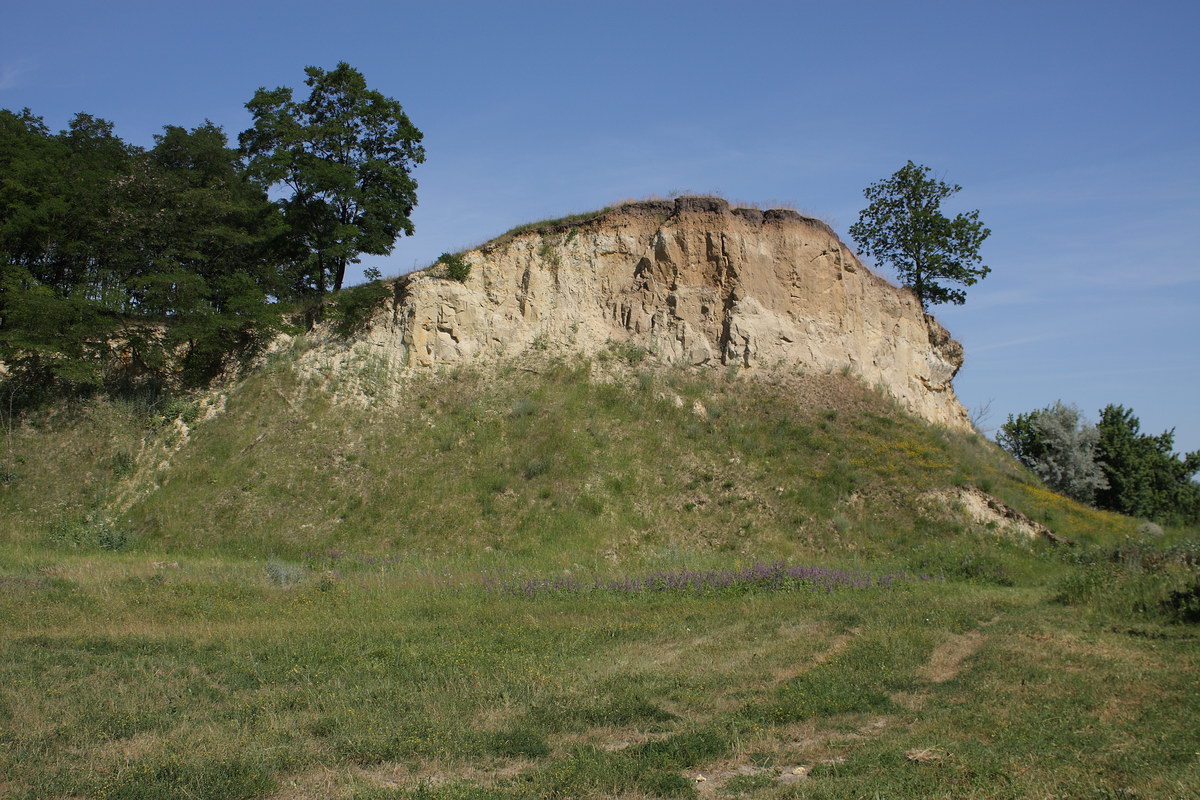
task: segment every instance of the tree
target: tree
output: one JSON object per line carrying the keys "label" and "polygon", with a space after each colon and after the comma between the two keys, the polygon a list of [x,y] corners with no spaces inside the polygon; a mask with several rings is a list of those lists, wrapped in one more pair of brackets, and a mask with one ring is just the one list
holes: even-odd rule
{"label": "tree", "polygon": [[889,178],[873,184],[864,190],[864,196],[871,202],[849,230],[861,251],[878,261],[891,264],[903,284],[913,290],[924,310],[931,304],[950,302],[961,305],[965,300],[965,291],[943,285],[945,281],[971,286],[991,271],[980,264],[979,248],[991,231],[980,222],[976,210],[949,219],[940,212],[940,202],[960,191],[960,186],[947,184],[929,177],[929,168],[909,162]]}
{"label": "tree", "polygon": [[412,210],[416,203],[416,184],[409,174],[413,166],[424,161],[423,134],[414,127],[397,101],[367,88],[363,75],[343,61],[332,72],[307,66],[305,83],[311,90],[307,99],[295,102],[291,88],[259,89],[247,106],[255,123],[238,138],[250,172],[270,186],[285,185],[292,194],[279,202],[298,245],[299,261],[295,282],[297,290],[324,294],[331,283],[335,291],[342,287],[347,264],[356,262],[359,254],[390,254],[397,236],[413,234]]}
{"label": "tree", "polygon": [[270,201],[263,186],[244,176],[240,152],[229,148],[223,130],[209,122],[190,131],[167,125],[151,151],[128,145],[113,133],[113,123],[84,114],[75,115],[67,129],[54,136],[28,109],[18,114],[0,110],[0,361],[29,398],[69,392],[156,390],[179,381],[203,381],[221,368],[230,352],[261,342],[262,334],[279,326],[268,300],[283,294],[276,243],[285,227],[278,207]]}
{"label": "tree", "polygon": [[1173,430],[1157,435],[1141,434],[1139,421],[1132,410],[1114,404],[1102,409],[1098,426],[1082,423],[1078,409],[1057,403],[1053,406],[1008,418],[997,435],[997,442],[1057,491],[1100,508],[1162,522],[1188,524],[1200,523],[1200,486],[1192,478],[1200,469],[1200,451],[1175,455]]}
{"label": "tree", "polygon": [[126,169],[133,150],[114,135],[112,123],[84,114],[75,115],[67,130],[53,136],[41,120],[26,109],[18,114],[0,109],[0,359],[7,367],[6,379],[35,393],[54,386],[91,388],[102,384],[104,344],[118,324],[115,303],[121,287],[108,268],[113,239],[109,222],[113,203],[109,186]]}
{"label": "tree", "polygon": [[267,300],[283,293],[275,244],[285,229],[279,208],[270,203],[264,188],[241,173],[240,153],[228,147],[225,132],[209,121],[191,130],[166,125],[154,148],[143,155],[121,192],[127,196],[124,235],[133,243],[126,286],[133,307],[140,317],[167,325],[162,333],[151,338],[169,351],[189,379],[203,381],[220,369],[229,353],[260,342],[265,334],[278,329],[278,316]]}
{"label": "tree", "polygon": [[1200,450],[1179,456],[1173,453],[1174,431],[1170,430],[1156,436],[1140,433],[1140,422],[1131,409],[1109,404],[1101,413],[1097,459],[1107,479],[1107,487],[1098,494],[1097,503],[1100,507],[1131,515],[1168,522],[1193,523],[1200,521],[1200,487],[1191,479],[1200,469]]}
{"label": "tree", "polygon": [[997,442],[1055,491],[1082,502],[1093,503],[1097,490],[1105,489],[1107,483],[1096,458],[1099,433],[1096,426],[1085,423],[1078,408],[1057,402],[1052,406],[1013,417],[1011,413],[997,435]]}

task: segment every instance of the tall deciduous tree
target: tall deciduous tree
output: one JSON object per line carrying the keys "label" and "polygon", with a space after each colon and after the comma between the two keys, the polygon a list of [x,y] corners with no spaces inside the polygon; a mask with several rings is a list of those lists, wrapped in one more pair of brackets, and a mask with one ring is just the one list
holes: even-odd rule
{"label": "tall deciduous tree", "polygon": [[106,255],[112,251],[110,183],[124,172],[134,151],[113,135],[111,123],[82,113],[71,120],[69,129],[53,136],[40,119],[27,110],[17,113],[0,109],[0,359],[6,366],[9,379],[25,386],[41,386],[54,383],[90,387],[103,381],[102,366],[95,356],[116,324],[120,288]]}
{"label": "tall deciduous tree", "polygon": [[72,119],[67,130],[53,135],[33,113],[0,110],[0,361],[19,386],[40,392],[151,389],[179,381],[203,381],[222,366],[228,354],[261,341],[262,334],[279,326],[268,299],[289,293],[280,278],[281,258],[276,246],[285,228],[279,208],[269,200],[265,188],[245,176],[240,152],[229,147],[222,129],[208,122],[191,131],[168,125],[150,152],[127,144],[114,134],[112,123],[82,113]]}
{"label": "tall deciduous tree", "polygon": [[341,289],[347,264],[355,262],[360,253],[390,254],[397,236],[414,233],[411,214],[416,202],[416,184],[410,174],[412,167],[425,159],[421,132],[412,124],[397,101],[368,88],[362,74],[343,61],[332,72],[311,66],[305,69],[310,95],[302,101],[294,100],[291,88],[259,89],[247,105],[255,124],[238,137],[251,173],[273,186],[285,185],[292,193],[280,202],[302,253],[296,288],[323,294],[329,287]]}
{"label": "tall deciduous tree", "polygon": [[1174,441],[1173,430],[1157,435],[1141,434],[1139,421],[1132,410],[1114,404],[1102,409],[1098,426],[1085,423],[1076,408],[1058,403],[1050,407],[1010,417],[997,434],[997,442],[1057,491],[1108,510],[1169,523],[1195,524],[1200,521],[1200,485],[1192,479],[1200,469],[1200,451],[1179,455],[1173,452]]}
{"label": "tall deciduous tree", "polygon": [[850,230],[861,251],[878,261],[890,264],[896,271],[902,283],[912,289],[925,310],[930,304],[947,303],[963,304],[966,293],[961,289],[948,286],[947,282],[971,286],[991,271],[980,263],[979,248],[991,232],[979,219],[978,211],[972,211],[949,218],[941,213],[940,203],[961,190],[960,186],[948,184],[930,177],[930,168],[909,162],[887,179],[873,184],[864,190],[864,196],[871,202]]}
{"label": "tall deciduous tree", "polygon": [[190,378],[203,379],[221,367],[226,354],[261,340],[262,335],[277,328],[277,314],[269,307],[268,297],[283,294],[274,245],[284,229],[279,209],[269,202],[264,188],[242,174],[239,152],[228,147],[224,131],[208,121],[190,131],[178,126],[165,126],[153,149],[142,155],[119,193],[126,198],[122,220],[129,257],[126,286],[132,307],[141,318],[167,324],[163,334],[152,337],[171,351]]}

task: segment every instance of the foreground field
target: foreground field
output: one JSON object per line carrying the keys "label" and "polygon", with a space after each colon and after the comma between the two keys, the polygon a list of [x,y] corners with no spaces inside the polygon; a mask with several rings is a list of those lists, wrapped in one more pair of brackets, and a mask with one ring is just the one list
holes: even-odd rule
{"label": "foreground field", "polygon": [[[1050,494],[980,439],[928,429],[844,375],[762,384],[636,371],[636,355],[613,355],[630,363],[601,381],[583,364],[547,363],[530,375],[456,375],[415,388],[397,405],[344,406],[278,364],[236,388],[211,420],[187,404],[167,412],[96,404],[68,408],[13,430],[1,508],[9,528],[0,549],[0,796],[19,798],[334,798],[339,800],[614,797],[897,798],[1192,798],[1200,785],[1200,582],[1195,531],[1138,532],[1138,521],[1092,511]],[[1028,538],[929,498],[963,486],[986,492],[1054,529],[1058,540]]]}
{"label": "foreground field", "polygon": [[1043,589],[915,579],[878,587],[734,586],[718,591],[550,591],[516,596],[487,589],[476,575],[415,574],[409,568],[303,569],[187,558],[167,564],[129,555],[46,559],[9,553],[4,562],[0,672],[0,762],[5,796],[127,798],[319,798],[668,796],[837,797],[1191,797],[1200,783],[1197,678],[1200,656],[1194,627],[1057,602]]}

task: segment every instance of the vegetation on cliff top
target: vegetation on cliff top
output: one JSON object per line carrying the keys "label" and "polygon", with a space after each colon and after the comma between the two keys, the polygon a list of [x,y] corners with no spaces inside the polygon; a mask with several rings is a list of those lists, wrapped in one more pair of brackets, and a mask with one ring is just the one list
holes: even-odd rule
{"label": "vegetation on cliff top", "polygon": [[914,292],[924,310],[934,303],[965,303],[965,291],[946,283],[970,286],[988,275],[990,268],[980,264],[979,248],[992,232],[980,221],[978,211],[971,211],[948,218],[940,210],[940,203],[960,191],[962,187],[931,178],[929,168],[911,161],[888,178],[873,184],[864,190],[864,196],[871,202],[849,231],[864,253],[893,267],[902,283]]}
{"label": "vegetation on cliff top", "polygon": [[[229,147],[224,130],[208,121],[190,130],[168,124],[148,151],[119,139],[112,123],[81,112],[64,131],[53,133],[30,111],[0,110],[0,359],[6,404],[21,408],[44,399],[100,393],[114,397],[159,396],[179,388],[202,386],[235,360],[253,352],[283,326],[281,311],[294,303],[307,308],[310,323],[325,309],[327,289],[341,289],[346,267],[362,253],[389,253],[398,235],[413,232],[409,217],[416,200],[410,169],[424,158],[420,134],[395,101],[367,88],[362,75],[343,62],[331,71],[308,67],[309,98],[293,102],[290,89],[260,90],[249,103],[255,125],[241,135],[241,151]],[[267,188],[290,187],[291,195],[272,202]]]}
{"label": "vegetation on cliff top", "polygon": [[269,187],[286,187],[292,194],[278,202],[297,250],[299,287],[323,295],[329,287],[335,292],[343,287],[347,265],[356,262],[361,253],[389,255],[398,236],[413,234],[412,212],[418,199],[411,169],[424,161],[423,135],[411,122],[398,101],[368,88],[363,74],[342,61],[331,71],[307,66],[305,84],[310,88],[309,97],[295,102],[291,88],[259,89],[247,105],[254,125],[239,136],[248,174]]}

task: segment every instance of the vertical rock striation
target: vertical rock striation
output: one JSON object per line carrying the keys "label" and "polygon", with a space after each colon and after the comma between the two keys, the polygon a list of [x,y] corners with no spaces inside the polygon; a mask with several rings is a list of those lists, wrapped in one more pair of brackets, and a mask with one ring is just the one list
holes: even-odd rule
{"label": "vertical rock striation", "polygon": [[870,384],[883,386],[914,414],[953,428],[970,427],[950,383],[963,362],[962,349],[907,290],[897,288],[866,269],[825,223],[788,210],[732,209],[723,199],[685,196],[676,200],[625,204],[573,225],[547,226],[505,236],[463,254],[473,268],[468,282],[458,283],[439,277],[437,267],[400,278],[388,309],[363,336],[374,352],[386,355],[389,371],[416,371],[471,362],[497,362],[533,348],[593,353],[617,341],[643,347],[663,363],[701,366],[735,365],[749,369],[853,370]]}

